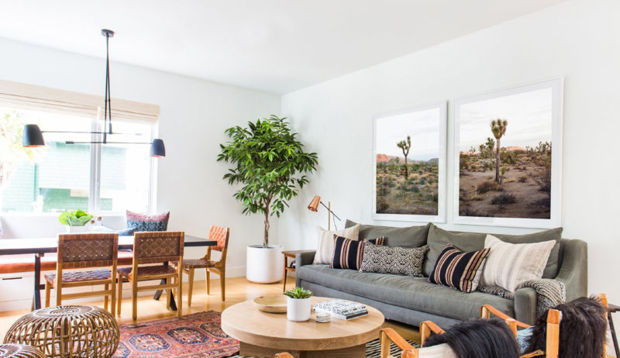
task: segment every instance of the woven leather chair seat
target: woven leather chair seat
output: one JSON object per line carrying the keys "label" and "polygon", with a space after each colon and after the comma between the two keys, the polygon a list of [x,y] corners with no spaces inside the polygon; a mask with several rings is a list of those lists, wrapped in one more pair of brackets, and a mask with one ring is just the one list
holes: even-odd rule
{"label": "woven leather chair seat", "polygon": [[199,258],[201,259],[184,259],[183,264],[184,268],[201,268],[214,267],[216,263],[216,261],[210,260],[208,260],[204,258]]}
{"label": "woven leather chair seat", "polygon": [[[111,275],[110,270],[101,269],[101,270],[75,271],[68,271],[62,273],[62,279],[63,283],[76,282],[85,281],[106,280],[110,279]],[[56,278],[56,274],[46,274],[45,277],[46,281],[53,284]]]}
{"label": "woven leather chair seat", "polygon": [[[157,265],[159,266],[146,266],[138,267],[138,277],[147,276],[172,275],[177,273],[175,269],[171,266]],[[128,277],[132,271],[132,267],[124,267],[118,269],[118,273],[123,277]]]}

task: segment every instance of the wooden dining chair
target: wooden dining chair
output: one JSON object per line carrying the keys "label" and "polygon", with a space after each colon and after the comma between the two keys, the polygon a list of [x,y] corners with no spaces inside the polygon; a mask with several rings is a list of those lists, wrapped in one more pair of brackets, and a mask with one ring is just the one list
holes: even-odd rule
{"label": "wooden dining chair", "polygon": [[[132,320],[137,321],[137,296],[139,291],[165,289],[169,291],[167,304],[170,308],[170,294],[174,295],[176,301],[178,317],[182,318],[182,274],[181,269],[183,261],[184,241],[184,232],[137,232],[134,236],[132,267],[118,268],[118,316],[121,312],[122,290],[123,281],[131,282],[132,292]],[[151,281],[154,280],[165,280],[163,284],[143,286],[138,285],[138,281]],[[181,266],[175,268],[167,262],[178,262]]]}
{"label": "wooden dining chair", "polygon": [[[210,273],[214,273],[218,274],[220,278],[221,294],[222,301],[225,301],[225,281],[226,261],[230,232],[230,228],[219,226],[211,226],[209,233],[209,241],[217,241],[217,246],[209,246],[205,256],[199,259],[187,259],[182,263],[183,271],[188,274],[189,283],[188,292],[188,306],[191,306],[193,287],[195,269],[205,269],[206,277],[206,285],[207,295],[210,295]],[[217,251],[221,252],[219,261],[215,261],[211,260],[212,251]]]}
{"label": "wooden dining chair", "polygon": [[[82,234],[59,234],[56,274],[45,274],[45,306],[50,307],[51,288],[56,288],[56,305],[62,305],[62,300],[98,296],[104,296],[104,308],[114,315],[116,303],[116,293],[114,285],[116,281],[118,249],[118,234],[112,233],[87,233]],[[103,285],[104,290],[70,293],[63,293],[63,288],[88,286]],[[108,267],[104,269],[75,271],[76,269],[95,268],[97,267]],[[107,306],[111,303],[111,308]]]}

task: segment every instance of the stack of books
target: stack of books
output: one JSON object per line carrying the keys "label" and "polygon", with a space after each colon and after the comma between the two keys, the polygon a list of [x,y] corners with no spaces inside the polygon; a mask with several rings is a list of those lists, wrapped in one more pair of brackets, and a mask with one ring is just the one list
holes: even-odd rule
{"label": "stack of books", "polygon": [[337,299],[332,300],[320,302],[315,305],[313,309],[316,312],[323,312],[328,313],[334,318],[348,320],[368,315],[368,311],[365,305],[349,301]]}

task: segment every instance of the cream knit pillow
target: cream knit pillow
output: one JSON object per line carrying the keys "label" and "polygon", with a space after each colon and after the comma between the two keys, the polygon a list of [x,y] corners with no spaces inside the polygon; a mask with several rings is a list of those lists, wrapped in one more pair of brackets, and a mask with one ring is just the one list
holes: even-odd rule
{"label": "cream knit pillow", "polygon": [[485,241],[485,248],[490,248],[490,252],[487,258],[486,264],[484,268],[481,282],[482,286],[498,286],[512,292],[516,290],[519,285],[526,281],[541,279],[551,251],[556,243],[555,240],[541,242],[537,243],[515,244],[505,242],[492,235],[487,235]]}
{"label": "cream knit pillow", "polygon": [[334,256],[334,235],[348,239],[357,241],[359,237],[360,224],[348,228],[335,231],[327,231],[320,227],[320,231],[317,250],[314,259],[313,264],[331,264]]}

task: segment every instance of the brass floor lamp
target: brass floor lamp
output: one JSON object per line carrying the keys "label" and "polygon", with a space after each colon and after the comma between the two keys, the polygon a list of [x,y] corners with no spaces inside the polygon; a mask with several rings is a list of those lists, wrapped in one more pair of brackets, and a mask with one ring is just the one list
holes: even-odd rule
{"label": "brass floor lamp", "polygon": [[317,212],[318,210],[319,204],[326,208],[328,212],[328,231],[331,231],[331,225],[332,219],[334,223],[334,227],[337,229],[336,223],[332,218],[332,216],[339,221],[341,221],[341,220],[331,209],[331,204],[328,200],[327,205],[322,201],[320,196],[316,195],[312,200],[308,206],[309,211]]}

